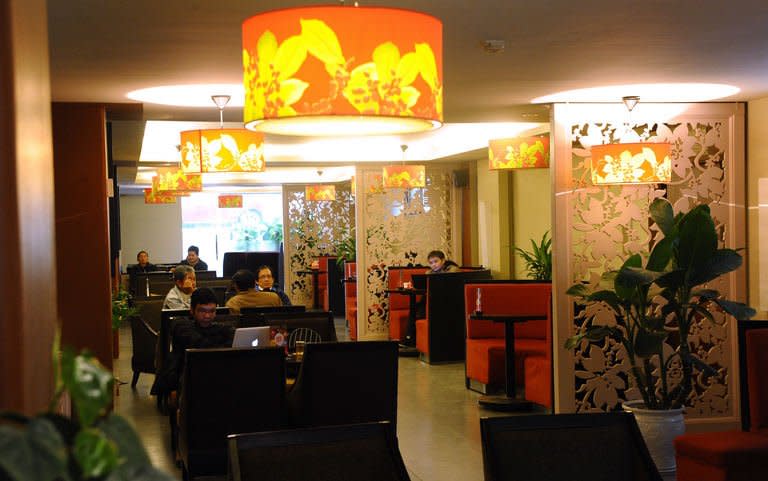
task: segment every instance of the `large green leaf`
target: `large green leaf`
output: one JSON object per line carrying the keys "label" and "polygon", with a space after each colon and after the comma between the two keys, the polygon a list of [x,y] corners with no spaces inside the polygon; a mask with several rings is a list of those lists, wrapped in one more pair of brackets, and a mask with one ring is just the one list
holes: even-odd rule
{"label": "large green leaf", "polygon": [[691,272],[696,266],[703,265],[713,256],[717,248],[717,236],[713,220],[706,205],[700,205],[695,207],[681,218],[679,229],[678,259],[678,268]]}
{"label": "large green leaf", "polygon": [[685,271],[681,269],[677,269],[672,271],[667,272],[658,277],[655,282],[658,285],[663,288],[676,289],[684,283],[685,279]]}
{"label": "large green leaf", "polygon": [[75,438],[75,443],[73,449],[73,455],[81,469],[85,478],[93,478],[105,476],[117,467],[118,463],[118,456],[117,447],[105,436],[103,432],[95,428],[88,428],[80,431]]}
{"label": "large green leaf", "polygon": [[580,298],[583,298],[589,295],[589,288],[586,284],[578,283],[571,286],[566,292],[567,295]]}
{"label": "large green leaf", "polygon": [[636,356],[647,358],[657,353],[661,352],[662,344],[667,337],[667,333],[662,331],[658,332],[652,332],[644,329],[639,329],[634,340],[634,347]]}
{"label": "large green leaf", "polygon": [[748,319],[756,315],[756,310],[749,306],[743,303],[721,299],[712,299],[717,304],[726,312],[738,320]]}
{"label": "large green leaf", "polygon": [[619,337],[618,338],[623,340],[623,332],[615,327],[603,326],[589,326],[582,332],[567,339],[564,345],[565,349],[573,349],[577,347],[584,338],[592,342],[599,341],[609,336]]}
{"label": "large green leaf", "polygon": [[614,289],[619,298],[623,300],[629,300],[633,297],[639,284],[635,283],[636,279],[632,278],[629,274],[624,274],[624,271],[630,268],[642,268],[642,257],[638,254],[634,254],[626,260],[614,278]]}
{"label": "large green leaf", "polygon": [[49,420],[42,418],[34,418],[23,428],[17,429],[7,425],[0,425],[0,478],[4,472],[14,481],[39,480],[56,480],[66,481],[70,479],[67,469],[67,451],[65,443],[53,424]]}
{"label": "large green leaf", "polygon": [[150,463],[150,460],[137,433],[126,419],[116,414],[112,414],[98,422],[97,427],[104,433],[106,437],[116,445],[120,458],[121,464],[125,463],[135,465],[145,465]]}
{"label": "large green leaf", "polygon": [[660,272],[665,270],[671,260],[673,252],[673,237],[665,237],[658,242],[654,247],[649,257],[646,268],[652,271],[656,271]]}
{"label": "large green leaf", "polygon": [[714,280],[722,275],[733,271],[739,268],[742,263],[742,257],[738,252],[732,249],[719,249],[708,259],[700,264],[694,265],[689,280],[690,285],[699,285]]}
{"label": "large green leaf", "polygon": [[671,237],[675,226],[675,220],[672,206],[666,199],[656,198],[651,204],[649,208],[649,214],[654,221],[659,227],[666,237]]}
{"label": "large green leaf", "polygon": [[113,374],[106,369],[91,355],[87,353],[77,355],[70,349],[65,349],[62,355],[61,365],[63,382],[72,399],[79,420],[82,426],[91,426],[97,418],[104,412],[111,401]]}
{"label": "large green leaf", "polygon": [[637,288],[642,286],[646,286],[650,284],[660,277],[661,273],[655,271],[639,268],[622,268],[616,278],[616,284],[626,288]]}

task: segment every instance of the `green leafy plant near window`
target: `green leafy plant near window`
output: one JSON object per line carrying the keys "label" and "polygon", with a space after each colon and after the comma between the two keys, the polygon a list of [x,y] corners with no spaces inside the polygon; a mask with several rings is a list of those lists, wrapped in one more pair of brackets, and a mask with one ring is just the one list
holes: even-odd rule
{"label": "green leafy plant near window", "polygon": [[354,228],[344,233],[344,234],[340,241],[336,245],[335,249],[337,258],[337,264],[341,270],[343,268],[343,263],[355,261],[356,257],[356,247],[355,230]]}
{"label": "green leafy plant near window", "polygon": [[[112,401],[113,375],[89,353],[76,354],[70,349],[65,349],[59,356],[58,339],[54,344],[55,394],[48,411],[33,417],[11,412],[0,413],[0,480],[20,481],[41,480],[79,481],[90,480],[119,481],[135,480],[166,481],[174,478],[154,468],[135,430],[123,417],[108,411]],[[64,393],[69,393],[74,414],[71,419],[56,413],[55,409]]]}
{"label": "green leafy plant near window", "polygon": [[665,236],[652,249],[644,267],[640,254],[631,255],[618,271],[609,271],[602,275],[600,285],[593,290],[583,283],[574,284],[566,292],[584,304],[601,302],[615,313],[616,325],[596,325],[591,323],[583,330],[566,341],[565,348],[572,349],[583,343],[602,343],[609,337],[618,341],[624,347],[630,366],[630,374],[647,409],[664,410],[684,407],[692,394],[694,367],[705,377],[718,374],[690,350],[689,334],[698,321],[705,319],[716,324],[715,310],[720,310],[740,320],[755,316],[755,310],[742,303],[724,299],[717,290],[705,287],[707,283],[739,268],[743,259],[736,250],[718,247],[718,235],[708,205],[698,205],[687,213],[674,216],[671,204],[663,199],[657,199],[650,205],[650,216]]}
{"label": "green leafy plant near window", "polygon": [[139,310],[131,305],[130,294],[125,290],[121,288],[118,292],[113,294],[112,299],[112,330],[118,330],[122,322],[134,315],[138,314]]}
{"label": "green leafy plant near window", "polygon": [[274,224],[268,225],[264,231],[262,239],[265,240],[269,240],[279,243],[283,242],[283,225],[280,223],[276,223]]}
{"label": "green leafy plant near window", "polygon": [[537,280],[551,280],[552,270],[552,263],[551,240],[549,237],[549,231],[546,231],[543,236],[539,244],[538,244],[531,238],[532,251],[527,251],[517,247],[514,248],[515,252],[525,261],[527,274],[529,278]]}

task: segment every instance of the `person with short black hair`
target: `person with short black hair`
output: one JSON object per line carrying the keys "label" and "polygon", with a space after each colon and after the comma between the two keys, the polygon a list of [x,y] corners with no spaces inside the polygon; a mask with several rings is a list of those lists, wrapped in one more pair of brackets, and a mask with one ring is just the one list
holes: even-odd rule
{"label": "person with short black hair", "polygon": [[164,300],[163,309],[186,309],[190,308],[191,296],[196,287],[196,278],[195,271],[192,267],[185,265],[179,265],[174,270],[173,275],[175,286],[169,291]]}
{"label": "person with short black hair", "polygon": [[428,263],[430,267],[426,272],[428,274],[456,272],[460,272],[459,266],[453,261],[447,260],[443,251],[439,250],[433,250],[427,255]]}
{"label": "person with short black hair", "polygon": [[274,276],[271,268],[265,264],[257,268],[257,290],[264,292],[273,292],[278,295],[281,301],[282,305],[288,306],[293,305],[286,293],[282,291],[278,285],[274,283]]}
{"label": "person with short black hair", "polygon": [[189,245],[187,252],[188,252],[187,257],[180,262],[181,265],[186,265],[192,267],[196,271],[208,271],[208,266],[199,256],[199,248],[194,245]]}
{"label": "person with short black hair", "polygon": [[273,292],[262,292],[256,290],[256,278],[252,272],[246,269],[241,269],[236,272],[232,278],[236,294],[226,302],[226,306],[230,309],[230,314],[239,314],[242,307],[252,307],[281,306],[281,301],[277,294]]}
{"label": "person with short black hair", "polygon": [[215,322],[217,302],[214,292],[208,288],[198,288],[190,295],[190,315],[191,319],[179,321],[174,325],[172,335],[172,352],[163,370],[162,377],[158,390],[164,393],[179,389],[180,379],[183,369],[185,350],[195,348],[212,348],[231,347],[235,329],[230,325],[222,324]]}
{"label": "person with short black hair", "polygon": [[149,255],[147,251],[142,250],[137,253],[136,260],[137,258],[137,264],[128,267],[129,274],[136,274],[157,271],[157,267],[149,262]]}

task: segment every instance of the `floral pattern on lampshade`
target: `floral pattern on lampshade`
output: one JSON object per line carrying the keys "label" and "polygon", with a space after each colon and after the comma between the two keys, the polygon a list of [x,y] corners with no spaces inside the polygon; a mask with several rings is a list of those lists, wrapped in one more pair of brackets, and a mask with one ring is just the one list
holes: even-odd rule
{"label": "floral pattern on lampshade", "polygon": [[425,165],[393,165],[383,167],[382,172],[382,184],[385,189],[390,188],[400,188],[405,189],[426,187]]}
{"label": "floral pattern on lampshade", "polygon": [[526,137],[499,139],[489,140],[489,169],[493,170],[506,169],[535,168],[548,168],[550,156],[549,136],[536,136],[534,137]]}
{"label": "floral pattern on lampshade", "polygon": [[243,129],[208,129],[181,132],[181,165],[184,172],[193,173],[240,172],[263,172],[266,168],[266,164],[263,149],[264,137],[262,133]]}
{"label": "floral pattern on lampshade", "polygon": [[434,17],[414,11],[375,7],[318,6],[277,10],[256,15],[243,22],[243,60],[245,93],[244,122],[308,115],[369,115],[416,118],[443,122],[442,49],[442,23]]}
{"label": "floral pattern on lampshade", "polygon": [[155,191],[151,188],[144,188],[144,204],[176,204],[176,196],[170,194],[153,192]]}
{"label": "floral pattern on lampshade", "polygon": [[334,185],[324,185],[307,185],[305,188],[305,196],[306,200],[311,201],[332,201],[336,199],[336,190]]}
{"label": "floral pattern on lampshade", "polygon": [[671,162],[670,157],[671,143],[618,143],[616,144],[594,145],[591,149],[591,176],[593,185],[610,184],[668,183],[671,179]]}
{"label": "floral pattern on lampshade", "polygon": [[155,180],[153,177],[153,187],[156,191],[161,193],[178,194],[193,192],[199,192],[203,190],[202,175],[196,174],[189,174],[180,169],[172,168],[159,168],[157,171],[157,181],[156,188],[154,185]]}
{"label": "floral pattern on lampshade", "polygon": [[224,194],[218,196],[218,208],[243,208],[243,196],[239,194]]}

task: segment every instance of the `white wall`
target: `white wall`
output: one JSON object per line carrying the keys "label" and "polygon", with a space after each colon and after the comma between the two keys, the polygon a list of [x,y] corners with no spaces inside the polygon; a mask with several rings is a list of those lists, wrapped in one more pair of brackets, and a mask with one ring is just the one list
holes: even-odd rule
{"label": "white wall", "polygon": [[136,254],[141,250],[148,251],[151,263],[172,263],[180,261],[185,255],[182,239],[182,228],[181,203],[152,205],[144,204],[143,196],[121,196],[120,201],[122,264],[124,273],[127,265],[136,263]]}

